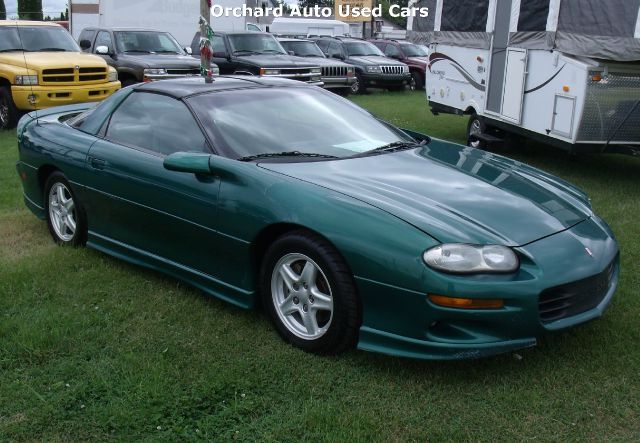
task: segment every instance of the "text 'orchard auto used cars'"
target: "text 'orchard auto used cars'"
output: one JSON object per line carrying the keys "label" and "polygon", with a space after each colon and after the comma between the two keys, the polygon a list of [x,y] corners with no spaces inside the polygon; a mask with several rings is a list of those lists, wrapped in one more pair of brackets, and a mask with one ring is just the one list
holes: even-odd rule
{"label": "text 'orchard auto used cars'", "polygon": [[533,346],[544,333],[565,329],[601,316],[613,297],[619,276],[619,249],[609,226],[593,213],[587,196],[572,185],[536,169],[494,154],[438,140],[382,122],[347,100],[316,87],[284,79],[240,76],[217,79],[212,85],[199,79],[153,82],[124,89],[97,106],[75,105],[29,114],[18,125],[19,155],[18,172],[23,184],[25,205],[46,222],[57,244],[86,245],[137,264],[168,273],[222,299],[248,309],[260,298],[282,338],[302,349],[321,354],[337,353],[353,347],[395,355],[428,359],[456,359],[480,357]]}

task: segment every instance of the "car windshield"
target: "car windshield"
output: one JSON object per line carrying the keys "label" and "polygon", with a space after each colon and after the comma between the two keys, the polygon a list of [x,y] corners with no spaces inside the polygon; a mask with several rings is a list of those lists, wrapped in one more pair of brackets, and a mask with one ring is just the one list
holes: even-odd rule
{"label": "car windshield", "polygon": [[271,35],[252,33],[254,34],[241,34],[229,35],[229,39],[234,53],[252,53],[267,54],[271,53],[280,54],[286,54],[286,52],[280,43]]}
{"label": "car windshield", "polygon": [[272,88],[229,91],[194,96],[188,100],[203,123],[215,145],[224,155],[233,158],[288,152],[343,158],[352,156],[394,143],[412,141],[407,135],[395,128],[380,121],[364,110],[349,101],[318,88],[302,87],[280,87]]}
{"label": "car windshield", "polygon": [[345,45],[349,56],[385,56],[375,45],[367,42],[346,42]]}
{"label": "car windshield", "polygon": [[319,57],[324,58],[323,53],[315,43],[310,41],[282,41],[281,43],[284,48],[288,51],[293,51],[296,56],[307,57]]}
{"label": "car windshield", "polygon": [[60,52],[79,52],[80,49],[68,31],[59,26],[0,26],[0,52],[22,51],[35,52],[43,51]]}
{"label": "car windshield", "polygon": [[118,52],[123,53],[130,52],[153,53],[159,53],[184,54],[183,50],[174,38],[168,33],[148,31],[117,31],[115,33]]}
{"label": "car windshield", "polygon": [[407,57],[423,57],[428,56],[428,55],[427,51],[423,48],[417,45],[413,44],[404,44],[401,46],[402,50]]}

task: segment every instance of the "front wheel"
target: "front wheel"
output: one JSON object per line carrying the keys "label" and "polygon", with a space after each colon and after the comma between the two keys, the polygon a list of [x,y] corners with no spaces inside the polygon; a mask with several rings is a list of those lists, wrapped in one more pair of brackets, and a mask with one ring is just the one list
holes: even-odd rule
{"label": "front wheel", "polygon": [[360,321],[358,298],[353,277],[345,262],[332,245],[321,238],[305,231],[297,231],[280,237],[269,249],[263,262],[260,281],[262,301],[276,328],[284,340],[306,351],[324,355],[340,353],[356,345]]}
{"label": "front wheel", "polygon": [[0,87],[0,130],[4,130],[13,128],[16,124],[18,119],[18,111],[15,106],[11,93],[10,88],[6,87]]}
{"label": "front wheel", "polygon": [[355,81],[351,86],[351,93],[356,94],[362,94],[366,93],[366,88],[361,74],[357,73],[356,72]]}
{"label": "front wheel", "polygon": [[85,215],[79,200],[73,192],[69,183],[65,176],[59,172],[55,172],[48,177],[45,186],[44,197],[48,228],[55,242],[61,245],[80,246],[84,244],[86,240],[87,226]]}
{"label": "front wheel", "polygon": [[411,73],[410,88],[412,90],[420,90],[424,89],[424,84],[423,77],[419,72],[415,71]]}

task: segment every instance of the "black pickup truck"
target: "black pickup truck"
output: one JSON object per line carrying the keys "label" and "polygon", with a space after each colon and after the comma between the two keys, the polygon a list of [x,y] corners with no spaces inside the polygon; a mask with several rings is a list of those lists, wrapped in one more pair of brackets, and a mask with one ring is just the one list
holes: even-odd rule
{"label": "black pickup truck", "polygon": [[[200,75],[200,62],[191,57],[187,50],[181,47],[170,33],[145,29],[121,28],[108,28],[93,27],[83,29],[79,37],[79,44],[84,52],[91,52],[104,58],[107,63],[118,71],[118,77],[124,87],[135,83],[183,77]],[[213,74],[218,74],[217,67],[212,66]]]}
{"label": "black pickup truck", "polygon": [[[255,32],[233,32],[227,33],[215,32],[212,41],[213,61],[219,68],[222,75],[237,74],[279,77],[302,81],[314,85],[323,86],[321,79],[321,69],[318,64],[303,58],[289,55],[275,37],[269,33]],[[192,43],[193,57],[199,57],[200,33],[196,33]]]}

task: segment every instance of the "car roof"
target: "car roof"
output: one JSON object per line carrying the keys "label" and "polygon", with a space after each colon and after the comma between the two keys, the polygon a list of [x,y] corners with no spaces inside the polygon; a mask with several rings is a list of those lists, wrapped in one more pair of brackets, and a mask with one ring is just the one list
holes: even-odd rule
{"label": "car roof", "polygon": [[148,28],[130,27],[108,27],[90,26],[92,27],[87,27],[82,30],[93,30],[100,31],[98,30],[113,31],[125,31],[146,32],[158,32],[167,33],[167,31],[163,31],[161,30]]}
{"label": "car roof", "polygon": [[18,20],[0,20],[0,26],[52,26],[63,27],[57,23],[53,22],[34,21]]}
{"label": "car roof", "polygon": [[223,76],[221,77],[214,77],[213,83],[206,83],[203,77],[198,77],[178,79],[171,79],[140,84],[133,86],[136,90],[159,93],[180,99],[195,95],[225,90],[257,88],[265,88],[281,86],[288,87],[311,87],[300,81],[278,78],[271,78],[248,76]]}
{"label": "car roof", "polygon": [[313,40],[305,38],[277,38],[278,41],[285,42],[309,42],[313,41]]}

